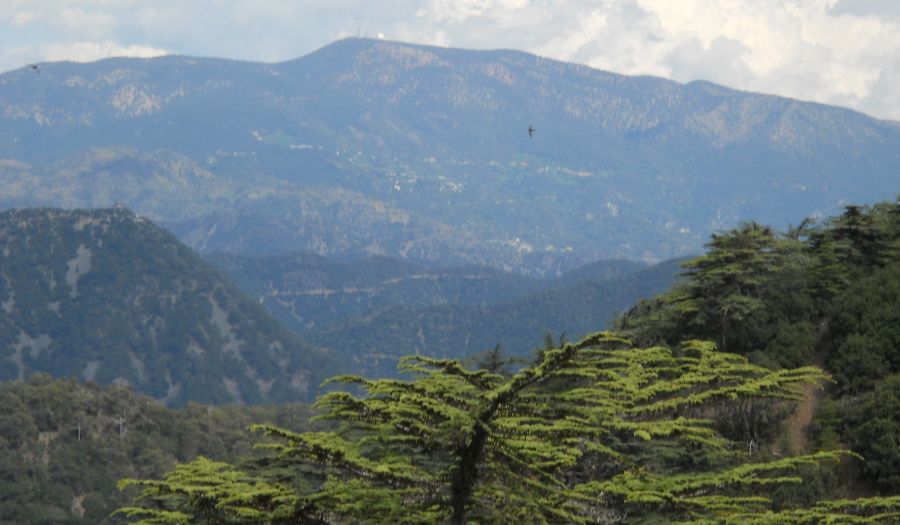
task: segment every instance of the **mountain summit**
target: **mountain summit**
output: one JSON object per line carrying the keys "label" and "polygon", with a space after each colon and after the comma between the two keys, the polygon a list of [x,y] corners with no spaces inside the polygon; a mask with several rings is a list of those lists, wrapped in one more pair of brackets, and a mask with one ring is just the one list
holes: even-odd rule
{"label": "mountain summit", "polygon": [[268,64],[172,56],[152,59],[110,59],[88,64],[50,63],[39,76],[24,70],[0,74],[0,206],[108,206],[115,199],[169,227],[191,246],[202,251],[275,254],[303,249],[326,255],[386,255],[424,262],[485,264],[534,274],[555,273],[598,258],[660,259],[698,250],[711,232],[745,220],[783,224],[826,213],[848,202],[869,202],[892,197],[900,181],[900,125],[845,109],[732,90],[705,82],[682,84],[657,78],[625,76],[517,52],[446,49],[367,39],[345,39],[294,61]]}
{"label": "mountain summit", "polygon": [[0,359],[0,381],[22,380],[39,371],[107,384],[124,383],[167,404],[182,404],[189,400],[210,403],[257,403],[312,399],[321,381],[336,371],[333,359],[294,336],[271,319],[259,305],[247,299],[180,242],[145,219],[123,208],[99,210],[16,210],[0,213]]}

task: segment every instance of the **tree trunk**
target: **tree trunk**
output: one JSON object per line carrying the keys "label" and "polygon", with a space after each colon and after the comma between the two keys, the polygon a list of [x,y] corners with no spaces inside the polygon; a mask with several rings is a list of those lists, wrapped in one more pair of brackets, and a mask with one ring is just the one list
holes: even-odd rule
{"label": "tree trunk", "polygon": [[478,479],[478,466],[482,459],[487,435],[486,431],[479,425],[475,429],[470,443],[458,451],[459,461],[458,467],[452,478],[451,487],[451,504],[452,512],[451,523],[458,525],[465,525],[467,509]]}

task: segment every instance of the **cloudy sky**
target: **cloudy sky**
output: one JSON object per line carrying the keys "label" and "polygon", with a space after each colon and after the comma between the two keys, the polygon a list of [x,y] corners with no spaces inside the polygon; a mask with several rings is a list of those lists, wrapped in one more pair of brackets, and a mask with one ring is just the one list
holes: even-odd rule
{"label": "cloudy sky", "polygon": [[60,60],[93,60],[110,56],[152,56],[169,53],[266,61],[279,61],[299,57],[342,37],[357,35],[462,48],[512,48],[626,74],[651,74],[682,81],[704,79],[737,88],[851,107],[880,118],[900,120],[900,0],[887,0],[0,0],[0,72],[37,62]]}

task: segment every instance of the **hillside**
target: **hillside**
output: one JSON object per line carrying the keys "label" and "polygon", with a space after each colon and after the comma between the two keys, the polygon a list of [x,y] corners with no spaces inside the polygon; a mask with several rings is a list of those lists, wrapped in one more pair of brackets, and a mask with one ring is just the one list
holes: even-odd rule
{"label": "hillside", "polygon": [[[505,464],[501,474],[480,485],[489,494],[520,496],[523,486],[542,491],[573,484],[615,491],[613,499],[596,492],[586,512],[582,492],[571,507],[594,523],[597,515],[630,516],[642,524],[697,517],[718,522],[735,512],[731,500],[752,505],[736,520],[761,524],[839,521],[889,524],[900,507],[900,452],[895,439],[900,421],[900,264],[900,201],[848,209],[823,223],[782,232],[752,222],[712,237],[705,254],[682,264],[687,272],[668,292],[641,302],[617,321],[618,334],[594,334],[595,348],[583,342],[543,352],[542,363],[510,376],[507,369],[468,371],[451,362],[420,359],[412,382],[364,381],[369,394],[332,392],[320,406],[332,419],[357,427],[318,427],[311,433],[309,406],[215,408],[193,404],[173,411],[121,384],[104,387],[34,372],[26,382],[0,383],[0,523],[123,523],[137,519],[108,513],[138,494],[134,488],[119,494],[113,484],[122,476],[142,478],[153,489],[131,509],[175,523],[179,511],[209,522],[260,523],[259,513],[272,513],[272,522],[296,523],[299,517],[329,521],[397,522],[422,510],[431,522],[447,508],[446,488],[456,464],[453,455],[478,420],[464,416],[519,384],[536,385],[519,406],[507,404],[493,423],[506,448],[485,454],[480,473]],[[5,261],[24,251],[64,253],[65,243],[44,242],[79,224],[104,242],[78,237],[80,257],[36,268],[37,275],[77,274],[71,279],[49,279],[70,296],[85,296],[93,289],[88,276],[109,245],[139,249],[126,240],[147,237],[144,228],[180,245],[145,221],[122,209],[87,212],[28,210],[4,214]],[[592,298],[588,277],[638,284],[673,275],[677,260],[631,273],[622,263],[589,265],[558,281],[573,284],[569,303],[559,314],[578,317],[591,311],[574,297]],[[793,405],[794,381],[810,381],[804,392],[827,378],[816,369],[766,369],[702,342],[671,343],[699,336],[772,368],[822,361],[835,379],[805,407],[811,413],[800,442],[782,436],[782,421]],[[546,462],[528,463],[533,458],[556,457],[560,483],[514,483],[519,475],[547,476]],[[523,519],[549,508],[533,491],[516,501]],[[584,350],[591,361],[574,362],[546,380],[550,362]],[[337,276],[353,274],[354,264],[336,268],[313,256],[295,256]],[[496,512],[487,522],[503,521],[513,509],[477,503],[471,514]],[[383,277],[417,269],[378,259],[362,263],[383,269]],[[379,477],[399,472],[398,468],[421,465],[421,477]],[[44,217],[43,236],[15,234]],[[261,421],[268,439],[242,430]],[[425,479],[424,493],[410,491],[410,480]],[[579,445],[591,444],[600,454],[570,446],[576,431]],[[192,461],[199,455],[226,461],[232,465]],[[0,305],[4,311],[19,308],[12,295]],[[8,277],[28,262],[2,266]],[[784,381],[785,391],[772,393],[772,381]],[[860,457],[832,451],[849,445]],[[196,487],[210,499],[198,498],[184,487]],[[735,499],[706,498],[714,490]],[[628,499],[626,490],[653,498]],[[537,455],[548,447],[566,454]],[[579,417],[560,417],[568,410],[580,410]],[[619,334],[643,344],[629,347]],[[390,419],[373,425],[372,413]],[[609,406],[621,402],[623,417]],[[425,435],[429,446],[413,442]],[[384,490],[398,490],[397,500]]]}
{"label": "hillside", "polygon": [[555,278],[535,279],[480,266],[434,268],[382,257],[370,257],[349,261],[340,261],[308,253],[264,257],[249,257],[221,254],[207,255],[207,260],[250,297],[258,298],[274,317],[301,336],[331,350],[358,370],[370,375],[395,375],[399,356],[417,354],[462,359],[500,344],[508,354],[528,357],[548,333],[575,338],[608,325],[614,317],[639,300],[662,292],[672,283],[679,268],[676,260],[651,267],[630,261],[601,261],[580,267]]}
{"label": "hillside", "polygon": [[[816,224],[784,232],[752,222],[711,237],[705,254],[685,263],[685,277],[665,293],[639,303],[617,321],[619,333],[642,345],[668,344],[673,341],[696,338],[714,341],[719,349],[744,355],[754,362],[775,369],[813,364],[823,367],[834,379],[825,389],[801,405],[786,432],[781,432],[777,407],[744,407],[732,413],[744,421],[732,420],[726,432],[734,441],[769,443],[774,449],[796,447],[793,453],[847,446],[865,459],[841,472],[841,486],[863,493],[896,494],[900,486],[900,337],[900,200],[865,206],[847,206],[843,213]],[[822,476],[810,485],[827,486],[835,481]]]}
{"label": "hillside", "polygon": [[315,395],[319,382],[335,371],[334,362],[324,353],[303,342],[272,320],[259,305],[248,300],[180,242],[142,217],[122,208],[98,210],[25,209],[0,213],[0,238],[4,239],[0,261],[0,379],[20,381],[39,371],[106,384],[122,382],[167,404],[179,405],[189,400],[213,403],[255,403],[308,399]]}
{"label": "hillside", "polygon": [[[752,221],[711,236],[705,253],[682,263],[683,276],[665,293],[641,301],[616,321],[616,329],[558,345],[553,340],[525,364],[493,350],[467,362],[448,356],[409,355],[401,361],[406,380],[345,375],[335,381],[347,391],[334,390],[318,399],[319,419],[336,425],[328,430],[299,433],[269,425],[257,427],[266,459],[251,467],[199,461],[179,466],[162,477],[125,482],[141,491],[124,511],[133,523],[384,523],[663,523],[780,525],[832,523],[894,525],[900,512],[900,285],[900,200],[867,206],[847,206],[841,215],[782,231]],[[393,358],[393,346],[356,364],[377,374],[380,361]],[[556,305],[562,316],[584,314],[589,309],[575,301]],[[576,286],[577,295],[590,296],[588,285]],[[393,326],[384,320],[373,324],[389,331]],[[390,321],[399,324],[410,319],[402,314]]]}
{"label": "hillside", "polygon": [[482,266],[428,267],[397,259],[376,256],[344,261],[308,253],[300,253],[262,257],[221,254],[206,254],[205,259],[250,297],[257,298],[285,326],[299,333],[318,330],[353,317],[365,316],[374,311],[391,305],[417,309],[433,306],[458,305],[493,305],[511,302],[540,291],[556,288],[582,281],[602,281],[626,275],[646,267],[640,263],[625,261],[601,261],[584,266],[553,279],[535,279]]}
{"label": "hillside", "polygon": [[658,260],[698,251],[709,234],[748,219],[782,225],[789,219],[833,212],[846,202],[871,202],[894,196],[898,181],[900,127],[849,110],[733,90],[702,82],[682,84],[651,77],[629,77],[516,52],[445,49],[366,39],[345,39],[291,62],[266,64],[172,56],[153,59],[111,59],[89,64],[43,63],[40,77],[25,69],[0,75],[0,161],[1,206],[101,207],[118,200],[175,232],[188,245],[203,252],[272,255],[303,250],[340,258],[379,255],[429,263],[483,265],[535,275],[557,275],[592,260],[618,258]]}
{"label": "hillside", "polygon": [[179,462],[190,461],[200,455],[214,459],[241,462],[253,455],[253,435],[245,429],[251,424],[267,421],[298,430],[308,429],[311,411],[308,406],[295,404],[261,407],[213,407],[193,404],[177,409],[163,407],[153,400],[118,386],[100,387],[93,383],[83,383],[70,379],[51,379],[47,374],[37,373],[25,383],[0,383],[0,473],[0,525],[45,524],[90,525],[124,523],[124,518],[109,515],[128,501],[129,496],[116,488],[117,479],[127,476],[159,476]]}
{"label": "hillside", "polygon": [[673,261],[611,279],[550,286],[514,300],[477,304],[450,304],[419,307],[393,304],[371,310],[365,315],[356,316],[304,334],[309,340],[329,349],[364,374],[372,376],[395,376],[398,360],[404,355],[423,355],[441,358],[462,359],[489,350],[499,344],[507,355],[531,359],[533,350],[542,347],[547,334],[574,339],[611,325],[615,316],[641,298],[652,296],[671,285],[678,270],[677,262]]}

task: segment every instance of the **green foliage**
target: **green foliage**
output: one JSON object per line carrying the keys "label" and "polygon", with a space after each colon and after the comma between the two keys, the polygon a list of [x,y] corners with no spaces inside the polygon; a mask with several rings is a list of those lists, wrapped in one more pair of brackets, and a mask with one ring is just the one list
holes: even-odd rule
{"label": "green foliage", "polygon": [[245,430],[253,422],[267,421],[297,430],[309,428],[310,408],[299,405],[261,408],[213,407],[191,404],[177,410],[167,409],[150,399],[118,386],[101,388],[94,384],[81,384],[73,380],[56,380],[45,374],[34,374],[27,383],[0,383],[0,524],[61,524],[78,525],[124,523],[124,516],[111,517],[109,513],[128,503],[128,498],[116,489],[116,480],[125,477],[156,478],[171,470],[178,461],[187,462],[201,455],[239,463],[253,456],[253,436]]}
{"label": "green foliage", "polygon": [[882,498],[839,500],[822,502],[806,508],[793,509],[777,512],[741,513],[725,518],[690,522],[696,525],[704,524],[715,525],[815,525],[823,523],[838,525],[879,524],[895,524],[900,516],[900,496]]}
{"label": "green foliage", "polygon": [[794,323],[784,322],[778,324],[771,339],[762,352],[765,357],[779,356],[776,363],[783,366],[799,366],[811,362],[814,358],[816,339],[816,332],[815,327],[810,321],[801,321]]}
{"label": "green foliage", "polygon": [[[818,333],[813,329],[818,323],[830,319],[835,339],[840,339],[863,328],[887,331],[896,326],[898,271],[895,265],[900,228],[897,219],[900,203],[883,203],[867,208],[849,207],[844,215],[825,222],[820,228],[792,234],[778,234],[769,228],[752,223],[712,237],[705,254],[686,263],[682,281],[665,294],[638,304],[618,322],[619,329],[639,342],[676,341],[689,336],[716,340],[723,349],[745,354],[762,350],[759,360],[778,366],[795,366],[811,359]],[[896,348],[896,340],[890,333],[879,337],[887,348]],[[864,358],[861,366],[877,367],[877,358]],[[836,354],[855,354],[854,349]],[[888,367],[893,358],[888,354]],[[835,372],[841,382],[840,370]]]}
{"label": "green foliage", "polygon": [[859,279],[835,299],[830,320],[832,334],[837,351],[830,356],[828,366],[832,369],[841,389],[846,392],[857,392],[868,390],[874,382],[885,375],[900,372],[900,265],[896,261],[889,266],[873,270],[870,274]]}
{"label": "green foliage", "polygon": [[806,362],[812,346],[809,342],[809,324],[814,318],[809,311],[813,302],[809,294],[811,287],[809,273],[813,260],[799,240],[785,235],[779,235],[770,228],[752,223],[719,235],[714,235],[707,245],[708,253],[686,262],[682,280],[668,292],[653,299],[642,301],[618,321],[618,328],[641,344],[672,342],[688,338],[714,339],[722,349],[744,354],[766,348],[774,337],[790,340],[805,337],[806,343],[799,355],[783,354],[778,343],[765,352],[769,362],[777,366],[797,366]]}
{"label": "green foliage", "polygon": [[[36,376],[27,395],[0,396],[4,473],[0,511],[35,524],[107,520],[109,480],[94,466],[103,461],[121,468],[115,475],[141,479],[122,483],[138,499],[115,516],[145,523],[397,523],[473,522],[590,523],[601,521],[724,523],[813,523],[827,518],[835,523],[889,523],[897,519],[897,497],[818,501],[837,494],[833,476],[843,476],[851,454],[834,449],[843,441],[853,445],[866,459],[858,468],[872,485],[887,494],[896,491],[898,406],[897,355],[898,269],[891,257],[897,245],[895,204],[855,212],[807,235],[781,235],[753,223],[712,239],[709,253],[691,263],[683,282],[669,293],[636,306],[619,324],[628,335],[658,344],[634,346],[621,336],[601,332],[574,344],[549,342],[534,364],[513,372],[497,346],[471,371],[452,359],[409,357],[400,363],[409,380],[344,376],[333,379],[352,388],[325,394],[318,401],[319,416],[335,426],[315,432],[287,429],[278,421],[253,427],[267,436],[255,460],[236,463],[233,449],[205,441],[215,427],[234,429],[231,439],[248,446],[236,419],[216,426],[202,407],[187,406],[188,421],[145,407],[132,419],[130,391],[112,388],[102,410],[90,411],[98,395],[76,394],[43,376]],[[805,363],[819,358],[835,370],[836,388],[819,407],[813,430],[819,452],[769,460],[765,442],[774,442],[780,413],[803,396],[802,385],[827,378],[817,367],[779,369],[780,365]],[[676,341],[695,336],[716,339],[736,353],[720,352],[713,343]],[[36,491],[49,495],[39,504],[17,504]],[[75,443],[57,448],[61,434],[73,438]],[[194,460],[195,453],[230,461]],[[224,288],[215,292],[216,302],[227,302]],[[843,267],[841,271],[824,270],[826,263]],[[38,308],[21,317],[46,315]],[[246,329],[234,323],[238,337]]]}
{"label": "green foliage", "polygon": [[[203,456],[190,463],[179,465],[161,481],[146,481],[124,480],[119,483],[119,490],[132,486],[139,486],[143,489],[136,498],[139,502],[145,499],[157,501],[182,501],[187,511],[173,510],[160,511],[139,506],[125,507],[115,511],[130,518],[138,518],[137,525],[144,525],[194,523],[198,522],[215,523],[226,521],[232,516],[241,521],[275,523],[295,523],[296,498],[285,488],[256,480],[225,463],[211,461]],[[198,508],[202,515],[197,515]]]}
{"label": "green foliage", "polygon": [[[812,427],[817,446],[834,446],[842,442],[863,443],[857,434],[864,420],[854,408],[871,395],[874,387],[900,369],[900,226],[900,201],[869,206],[848,206],[844,213],[815,226],[808,222],[786,235],[752,223],[712,237],[706,254],[688,262],[682,280],[667,293],[636,305],[616,323],[625,335],[641,343],[670,342],[689,337],[715,339],[724,348],[747,356],[752,362],[775,369],[784,366],[799,366],[813,362],[825,365],[835,379],[832,392],[819,408],[819,418]],[[722,430],[733,439],[765,434],[749,430],[754,427],[776,428],[778,405],[768,409],[719,412]],[[880,445],[867,448],[864,478],[880,490],[897,490],[897,479],[881,474],[893,465],[892,437],[874,436],[869,437]],[[886,410],[896,410],[893,399],[885,398]],[[777,436],[768,431],[768,443],[777,443]],[[752,423],[768,419],[769,426]]]}
{"label": "green foliage", "polygon": [[841,426],[843,421],[843,417],[838,402],[828,396],[824,396],[818,405],[810,431],[811,437],[815,440],[817,448],[824,449],[833,449],[839,445],[841,437]]}
{"label": "green foliage", "polygon": [[750,223],[725,235],[713,235],[707,246],[707,254],[690,261],[684,265],[692,274],[693,278],[688,292],[693,299],[696,311],[696,323],[703,326],[714,327],[720,330],[719,344],[723,350],[728,348],[729,329],[733,324],[751,316],[764,306],[760,291],[774,265],[776,258],[774,232],[769,228]]}
{"label": "green foliage", "polygon": [[503,350],[501,345],[497,344],[493,349],[482,352],[471,357],[462,362],[465,366],[470,362],[474,364],[474,369],[483,370],[491,374],[507,377],[511,376],[513,367],[522,365],[526,363],[524,359],[513,357],[508,357]]}
{"label": "green foliage", "polygon": [[[655,515],[706,522],[753,510],[768,510],[773,502],[758,491],[801,481],[796,469],[841,458],[843,451],[830,451],[754,464],[727,450],[728,442],[716,433],[710,420],[694,416],[715,402],[734,399],[799,399],[801,383],[825,379],[815,367],[774,371],[752,365],[741,356],[719,352],[709,343],[690,342],[676,347],[632,348],[625,339],[601,332],[576,343],[543,351],[541,361],[506,378],[484,370],[468,371],[455,361],[416,357],[405,358],[402,369],[417,376],[416,380],[370,380],[351,375],[332,380],[363,389],[361,396],[338,390],[322,396],[317,403],[323,418],[341,425],[334,431],[297,433],[267,424],[255,428],[271,438],[261,446],[272,454],[269,465],[279,465],[278,474],[261,467],[252,478],[225,465],[186,466],[162,480],[139,482],[146,489],[137,497],[145,502],[126,511],[156,520],[144,523],[178,523],[177,519],[215,523],[259,523],[277,520],[274,501],[289,502],[280,512],[303,522],[406,523],[466,522],[593,523],[601,516],[651,517]],[[705,469],[651,459],[639,452],[646,443],[663,451],[668,445],[690,449],[695,459],[706,457],[712,461]],[[896,512],[895,501],[859,500],[853,504],[868,509],[877,504]],[[266,500],[233,499],[249,484]],[[771,513],[773,524],[782,515]]]}
{"label": "green foliage", "polygon": [[127,382],[136,390],[176,406],[190,401],[220,403],[255,403],[314,399],[314,386],[340,369],[325,353],[313,348],[274,322],[257,303],[248,300],[174,237],[124,208],[101,210],[68,210],[34,209],[5,211],[0,217],[3,244],[0,265],[0,380],[24,380],[34,372],[48,372],[57,377],[78,377],[104,384]]}
{"label": "green foliage", "polygon": [[[819,229],[800,229],[784,236],[754,223],[712,238],[707,254],[687,264],[685,278],[668,293],[637,305],[618,322],[623,333],[643,343],[636,348],[619,336],[603,333],[555,349],[552,337],[534,364],[508,376],[499,347],[480,356],[481,370],[468,370],[454,360],[417,357],[403,359],[401,369],[416,376],[411,380],[339,377],[353,392],[334,391],[318,399],[321,417],[339,425],[335,431],[299,433],[266,424],[255,427],[269,438],[262,446],[270,455],[265,466],[247,474],[256,483],[292,494],[297,515],[310,522],[401,523],[467,522],[584,523],[627,521],[637,523],[894,523],[900,506],[897,496],[841,500],[841,481],[861,457],[836,449],[847,440],[866,454],[859,466],[870,480],[890,493],[896,489],[896,380],[881,380],[895,365],[896,268],[889,254],[896,254],[899,205],[887,204],[849,212]],[[780,369],[785,365],[803,365],[815,359],[837,369],[834,392],[862,392],[863,404],[825,395],[810,430],[819,451],[795,457],[770,457],[770,444],[778,440],[778,421],[802,395],[801,383],[822,381],[826,377],[815,367]],[[155,512],[185,511],[192,517],[207,515],[183,498],[152,501]],[[712,343],[676,342],[694,337],[710,338],[736,353],[719,352]],[[223,516],[223,522],[249,523],[236,510]],[[865,393],[872,384],[879,384],[877,392]],[[214,508],[227,509],[217,498]]]}
{"label": "green foliage", "polygon": [[900,375],[896,374],[884,379],[852,412],[847,421],[848,444],[868,460],[864,464],[864,475],[871,480],[882,490],[891,491],[900,486]]}

